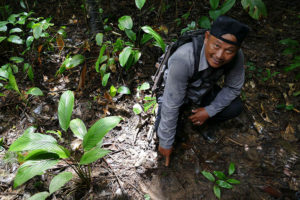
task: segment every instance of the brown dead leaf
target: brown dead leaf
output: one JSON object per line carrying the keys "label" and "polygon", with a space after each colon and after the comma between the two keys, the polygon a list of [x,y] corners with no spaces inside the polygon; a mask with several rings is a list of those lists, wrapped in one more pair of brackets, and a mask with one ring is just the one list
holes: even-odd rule
{"label": "brown dead leaf", "polygon": [[260,115],[264,120],[265,121],[271,123],[272,123],[272,122],[268,116],[266,110],[265,112],[265,107],[264,109],[263,103],[261,103],[261,107],[262,113],[261,111]]}
{"label": "brown dead leaf", "polygon": [[291,142],[296,141],[297,141],[297,138],[295,136],[295,131],[293,127],[292,127],[290,123],[289,123],[286,128],[284,132],[283,130],[281,133],[282,138],[286,140]]}
{"label": "brown dead leaf", "polygon": [[258,132],[261,133],[262,133],[263,129],[263,125],[260,123],[256,121],[254,121],[254,125]]}
{"label": "brown dead leaf", "polygon": [[63,39],[61,35],[57,35],[56,40],[56,41],[59,51],[63,51],[61,50],[63,49],[65,45]]}
{"label": "brown dead leaf", "polygon": [[106,115],[110,115],[110,114],[107,104],[106,107],[103,108],[103,112],[106,117]]}
{"label": "brown dead leaf", "polygon": [[86,63],[85,63],[80,75],[80,78],[77,90],[78,91],[84,88],[85,82],[86,72],[87,70]]}
{"label": "brown dead leaf", "polygon": [[89,51],[90,53],[90,45],[88,41],[89,40],[85,40],[84,42],[84,46],[83,47],[84,51]]}
{"label": "brown dead leaf", "polygon": [[43,46],[44,45],[39,45],[38,48],[38,53],[41,53]]}
{"label": "brown dead leaf", "polygon": [[110,103],[114,102],[112,100],[112,98],[108,92],[106,92],[105,91],[104,98],[110,102]]}
{"label": "brown dead leaf", "polygon": [[113,64],[111,65],[110,66],[110,70],[114,73],[116,73],[117,69],[116,70],[116,66],[117,65]]}
{"label": "brown dead leaf", "polygon": [[166,36],[168,33],[168,29],[165,25],[161,25],[159,28],[159,31],[164,33]]}

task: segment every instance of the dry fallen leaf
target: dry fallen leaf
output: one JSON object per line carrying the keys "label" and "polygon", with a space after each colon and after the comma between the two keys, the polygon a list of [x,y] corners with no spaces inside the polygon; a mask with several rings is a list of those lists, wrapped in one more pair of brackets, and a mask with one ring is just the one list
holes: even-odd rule
{"label": "dry fallen leaf", "polygon": [[272,123],[272,122],[268,116],[266,111],[265,110],[264,105],[263,107],[263,103],[261,103],[261,107],[262,113],[261,111],[260,116],[267,122]]}
{"label": "dry fallen leaf", "polygon": [[110,103],[114,102],[112,100],[112,98],[108,92],[106,92],[105,91],[104,98],[110,102]]}
{"label": "dry fallen leaf", "polygon": [[283,130],[281,133],[282,138],[286,140],[291,142],[296,141],[297,141],[297,138],[295,136],[295,131],[293,127],[292,127],[290,123],[289,123],[286,128],[284,132]]}
{"label": "dry fallen leaf", "polygon": [[62,48],[63,49],[65,45],[63,39],[61,35],[58,35],[56,38],[56,42],[60,52],[61,50],[62,52]]}

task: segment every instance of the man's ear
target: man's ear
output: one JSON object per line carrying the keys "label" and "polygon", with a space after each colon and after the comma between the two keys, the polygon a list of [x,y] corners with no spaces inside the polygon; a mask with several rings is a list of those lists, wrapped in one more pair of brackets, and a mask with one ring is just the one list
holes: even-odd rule
{"label": "man's ear", "polygon": [[208,31],[206,31],[205,34],[204,44],[206,44],[210,35],[210,32]]}

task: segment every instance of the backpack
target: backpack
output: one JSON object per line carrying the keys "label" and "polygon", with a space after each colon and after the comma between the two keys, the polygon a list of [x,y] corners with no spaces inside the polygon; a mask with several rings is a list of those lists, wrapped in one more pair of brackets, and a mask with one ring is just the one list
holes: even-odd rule
{"label": "backpack", "polygon": [[152,79],[154,83],[152,87],[152,95],[154,95],[158,97],[162,95],[164,87],[163,82],[163,77],[165,72],[168,68],[168,60],[175,51],[181,46],[187,43],[192,42],[193,44],[193,51],[195,60],[193,76],[190,78],[189,82],[194,82],[199,75],[197,73],[200,60],[200,54],[204,40],[204,35],[206,31],[206,29],[198,29],[200,30],[189,31],[185,32],[182,36],[180,36],[176,42],[172,42],[171,44],[167,46],[164,54],[159,58],[157,63],[156,64],[157,70]]}

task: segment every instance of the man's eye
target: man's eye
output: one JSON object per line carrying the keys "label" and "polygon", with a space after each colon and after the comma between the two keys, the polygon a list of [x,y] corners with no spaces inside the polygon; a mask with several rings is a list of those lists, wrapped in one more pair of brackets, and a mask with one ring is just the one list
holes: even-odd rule
{"label": "man's eye", "polygon": [[216,48],[220,48],[221,47],[217,44],[216,43],[214,47]]}
{"label": "man's eye", "polygon": [[225,51],[229,54],[232,54],[233,52],[233,50],[227,50]]}

